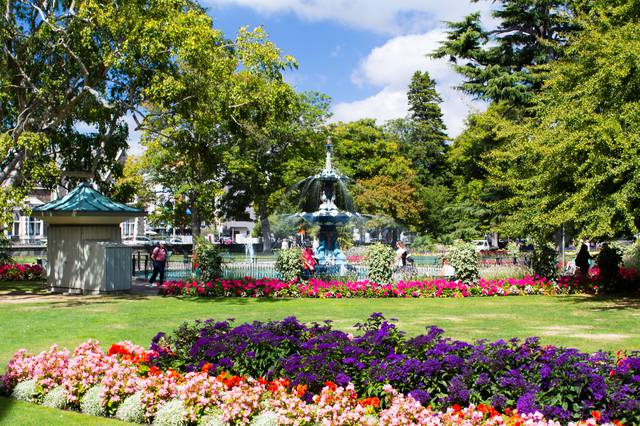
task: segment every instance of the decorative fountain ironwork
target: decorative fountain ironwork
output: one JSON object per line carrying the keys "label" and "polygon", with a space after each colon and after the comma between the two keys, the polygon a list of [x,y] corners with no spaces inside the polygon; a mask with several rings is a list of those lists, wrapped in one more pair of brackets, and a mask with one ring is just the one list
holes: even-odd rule
{"label": "decorative fountain ironwork", "polygon": [[365,216],[356,212],[353,200],[347,188],[348,178],[338,172],[333,166],[332,160],[333,150],[332,142],[328,140],[326,146],[325,164],[321,172],[302,181],[298,185],[301,191],[301,206],[304,211],[295,215],[309,224],[320,226],[317,236],[319,243],[315,253],[319,265],[318,272],[334,269],[344,272],[347,266],[347,258],[339,246],[337,226],[346,224],[355,220],[366,220]]}

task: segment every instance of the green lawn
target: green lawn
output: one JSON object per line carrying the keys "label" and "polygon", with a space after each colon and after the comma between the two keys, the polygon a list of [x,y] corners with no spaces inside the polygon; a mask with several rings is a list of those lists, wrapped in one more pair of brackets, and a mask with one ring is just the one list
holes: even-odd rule
{"label": "green lawn", "polygon": [[43,407],[35,404],[20,402],[11,399],[0,397],[0,425],[25,426],[47,426],[88,425],[125,425],[125,423],[112,419],[84,415],[79,413]]}
{"label": "green lawn", "polygon": [[[37,294],[44,291],[38,285],[23,283],[0,283],[0,369],[4,369],[13,352],[24,347],[31,351],[40,351],[54,343],[71,348],[89,338],[99,339],[105,346],[125,338],[146,347],[157,331],[171,331],[184,320],[236,318],[237,322],[277,319],[293,314],[303,321],[334,320],[335,327],[350,331],[354,323],[365,318],[374,311],[399,319],[399,327],[411,335],[422,333],[427,325],[437,325],[445,330],[447,336],[468,341],[483,338],[493,339],[539,335],[544,343],[576,347],[585,351],[631,349],[640,349],[640,330],[637,326],[640,316],[640,299],[623,299],[582,296],[549,297],[535,296],[453,299],[303,299],[276,300],[270,299],[181,299],[139,295],[90,297]],[[29,293],[32,287],[36,289],[36,294]]]}
{"label": "green lawn", "polygon": [[[350,331],[355,322],[363,319],[373,312],[382,312],[388,317],[398,318],[399,327],[411,335],[419,334],[429,325],[437,325],[445,330],[447,336],[468,341],[483,338],[493,339],[514,337],[541,336],[543,343],[576,347],[585,351],[631,349],[640,349],[640,330],[637,326],[640,316],[640,299],[606,298],[582,296],[548,297],[539,296],[453,299],[354,299],[328,300],[306,299],[277,300],[267,299],[182,299],[135,295],[91,297],[48,295],[40,283],[0,283],[0,371],[4,370],[13,352],[23,347],[35,352],[48,348],[54,342],[70,348],[89,338],[99,339],[105,346],[125,338],[146,347],[157,331],[171,331],[184,320],[236,318],[237,322],[278,319],[292,314],[305,321],[334,320],[335,327]],[[111,421],[53,410],[0,398],[0,424],[102,424]]]}

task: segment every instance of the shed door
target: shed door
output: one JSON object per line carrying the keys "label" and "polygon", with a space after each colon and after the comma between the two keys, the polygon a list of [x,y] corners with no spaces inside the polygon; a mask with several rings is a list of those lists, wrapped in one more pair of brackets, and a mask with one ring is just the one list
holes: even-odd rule
{"label": "shed door", "polygon": [[82,271],[84,268],[84,256],[82,236],[82,227],[62,227],[57,230],[65,235],[60,236],[61,244],[64,261],[64,278],[67,282],[68,288],[79,289],[83,288],[82,279]]}

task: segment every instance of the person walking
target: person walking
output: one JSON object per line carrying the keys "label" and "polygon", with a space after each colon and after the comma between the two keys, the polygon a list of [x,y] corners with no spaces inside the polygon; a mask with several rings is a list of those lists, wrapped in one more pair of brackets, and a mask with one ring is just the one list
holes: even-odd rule
{"label": "person walking", "polygon": [[582,278],[587,280],[590,266],[590,261],[592,257],[589,253],[587,245],[583,243],[576,257],[575,261],[575,265],[580,269]]}
{"label": "person walking", "polygon": [[163,242],[160,242],[159,245],[154,248],[151,255],[151,258],[153,262],[153,272],[148,285],[152,286],[157,276],[159,275],[159,282],[161,286],[164,282],[165,274],[165,270],[167,255],[167,251]]}

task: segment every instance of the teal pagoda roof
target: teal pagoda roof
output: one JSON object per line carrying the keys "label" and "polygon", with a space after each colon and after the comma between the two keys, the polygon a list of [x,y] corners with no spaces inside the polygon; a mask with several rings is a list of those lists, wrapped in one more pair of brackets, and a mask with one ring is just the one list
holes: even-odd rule
{"label": "teal pagoda roof", "polygon": [[144,210],[132,207],[125,204],[114,201],[97,191],[87,182],[83,182],[79,186],[62,198],[34,208],[32,210],[34,216],[70,215],[75,216],[122,216],[127,217],[142,216],[146,214]]}

